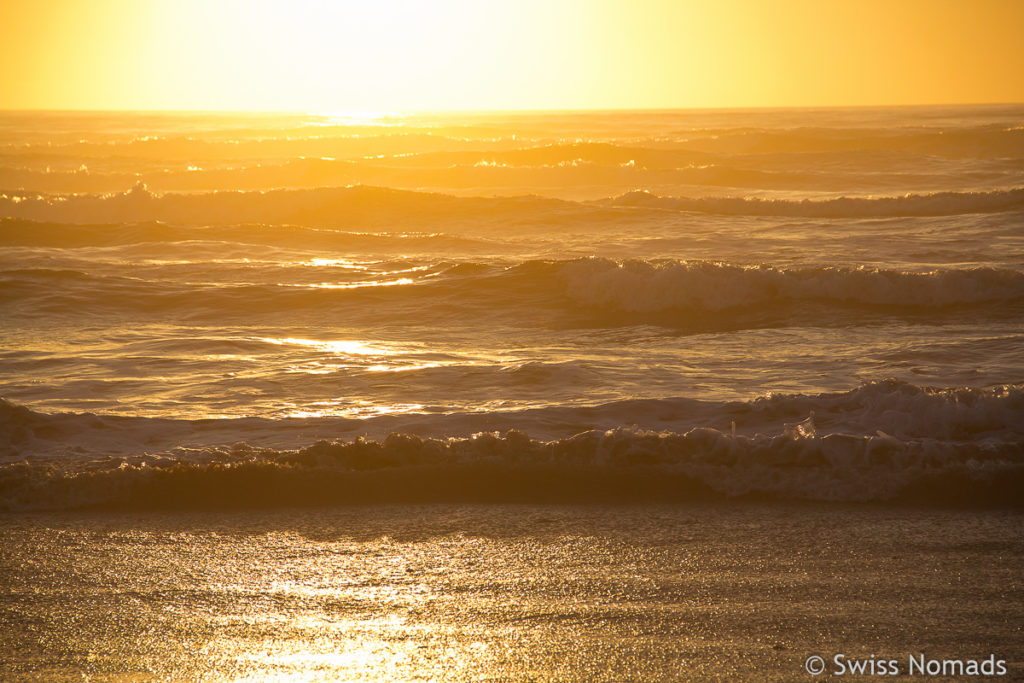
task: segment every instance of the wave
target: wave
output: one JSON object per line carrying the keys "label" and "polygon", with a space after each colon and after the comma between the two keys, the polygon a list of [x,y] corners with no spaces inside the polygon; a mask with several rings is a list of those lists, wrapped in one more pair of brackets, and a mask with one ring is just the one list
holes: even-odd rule
{"label": "wave", "polygon": [[10,144],[0,147],[0,152],[32,161],[37,164],[68,159],[108,161],[113,157],[132,160],[137,164],[146,160],[160,162],[173,161],[191,164],[197,160],[231,162],[241,159],[257,159],[266,160],[304,156],[317,157],[325,156],[342,159],[381,155],[397,155],[444,150],[457,150],[469,148],[498,149],[515,145],[514,141],[488,140],[471,141],[464,138],[441,135],[428,130],[403,130],[390,134],[380,134],[380,129],[361,129],[353,127],[327,135],[326,129],[318,131],[287,129],[241,131],[219,129],[214,132],[199,132],[192,136],[149,136],[103,140],[80,140],[54,144],[49,139],[36,144]]}
{"label": "wave", "polygon": [[[680,127],[673,130],[670,120],[658,121],[656,136],[650,137],[650,122],[644,123],[642,114],[631,125],[629,113],[615,123],[590,130],[584,117],[562,131],[549,116],[547,123],[523,120],[496,126],[406,126],[384,133],[380,127],[339,127],[332,129],[291,128],[232,130],[221,122],[209,131],[198,130],[192,135],[148,135],[141,137],[115,137],[92,141],[74,136],[70,142],[46,138],[32,144],[7,144],[0,147],[0,152],[35,159],[103,159],[115,156],[143,160],[178,160],[190,163],[197,160],[275,159],[302,156],[325,156],[342,159],[384,155],[504,152],[547,163],[554,151],[592,146],[593,154],[617,156],[614,146],[633,148],[655,156],[677,152],[694,156],[704,154],[836,153],[886,150],[955,157],[1024,157],[1024,128],[999,124],[964,126],[962,121],[952,126],[910,127],[898,124],[879,127],[839,125],[824,127],[785,124],[771,127],[720,125],[709,128]],[[617,144],[617,139],[633,129],[649,133],[628,135],[629,144]]]}
{"label": "wave", "polygon": [[[354,160],[302,159],[270,164],[262,161],[230,168],[164,168],[141,173],[130,170],[52,171],[0,168],[0,187],[17,188],[17,192],[76,193],[117,193],[139,181],[159,192],[244,191],[363,185],[397,188],[437,188],[480,193],[486,189],[519,192],[559,192],[579,187],[604,188],[605,195],[633,187],[694,185],[742,188],[807,189],[860,185],[867,181],[882,187],[903,186],[906,182],[945,183],[949,175],[904,174],[881,177],[876,174],[827,173],[822,171],[761,169],[712,163],[688,164],[673,169],[647,165],[641,160],[627,158],[615,165],[578,156],[532,167],[500,154],[458,155],[470,160],[432,168],[413,158]],[[1001,179],[1000,169],[983,177]]]}
{"label": "wave", "polygon": [[845,197],[817,200],[801,200],[730,197],[663,197],[639,190],[611,199],[589,202],[577,202],[534,196],[506,197],[465,197],[364,186],[262,191],[223,191],[155,194],[140,183],[128,192],[104,195],[0,195],[0,216],[40,221],[86,224],[159,222],[186,225],[266,223],[317,226],[382,225],[437,225],[500,229],[531,221],[546,224],[567,220],[586,222],[619,220],[626,210],[666,210],[712,214],[811,217],[936,216],[1009,211],[1024,209],[1024,188],[975,192],[944,192],[893,197]]}
{"label": "wave", "polygon": [[349,157],[317,156],[174,160],[143,160],[121,157],[59,160],[8,159],[9,166],[0,166],[0,186],[21,192],[68,193],[118,193],[140,181],[158,192],[239,191],[347,186],[356,184],[411,189],[445,189],[462,193],[492,191],[599,197],[639,187],[655,188],[688,186],[770,190],[892,192],[895,187],[912,191],[1007,186],[1019,181],[1022,163],[1016,158],[946,158],[889,150],[855,150],[791,153],[733,154],[702,152],[671,146],[645,146],[604,142],[546,143],[512,149],[473,148]]}
{"label": "wave", "polygon": [[147,259],[153,256],[152,250],[156,245],[162,252],[173,246],[187,247],[200,258],[213,254],[222,256],[227,253],[246,258],[253,257],[251,245],[278,248],[281,252],[269,251],[259,253],[263,258],[284,258],[283,252],[294,252],[297,248],[304,253],[319,249],[369,250],[373,253],[418,250],[459,250],[463,253],[494,250],[494,244],[487,239],[432,231],[399,230],[377,231],[353,231],[290,225],[270,225],[261,223],[200,226],[177,226],[155,221],[129,223],[86,224],[47,222],[13,218],[0,218],[0,244],[12,247],[52,247],[68,249],[80,247],[123,247],[138,246],[139,250],[126,256]]}
{"label": "wave", "polygon": [[977,192],[941,192],[926,194],[909,194],[901,196],[865,197],[842,197],[827,199],[808,199],[798,200],[738,197],[714,197],[694,198],[658,196],[645,191],[631,192],[608,201],[610,205],[653,208],[677,211],[732,215],[742,215],[837,218],[852,217],[926,217],[1009,211],[1024,209],[1024,188],[1018,188]]}
{"label": "wave", "polygon": [[0,215],[37,221],[90,224],[162,222],[181,225],[280,224],[315,226],[404,226],[412,224],[446,225],[459,224],[499,226],[523,217],[554,216],[570,211],[580,218],[609,212],[601,207],[533,196],[518,197],[462,198],[440,193],[416,192],[368,186],[334,187],[294,190],[248,191],[219,191],[195,193],[152,193],[140,182],[127,192],[103,195],[0,195]]}
{"label": "wave", "polygon": [[694,151],[758,154],[787,153],[855,152],[889,150],[948,157],[1007,157],[1024,155],[1024,128],[993,124],[973,127],[949,127],[943,126],[923,127],[861,128],[839,127],[795,127],[783,129],[746,128],[716,129],[705,132],[681,130],[674,134],[683,139],[687,148]]}
{"label": "wave", "polygon": [[381,261],[381,272],[295,264],[254,270],[249,262],[140,266],[129,273],[63,268],[17,268],[0,270],[0,301],[17,302],[23,309],[47,314],[94,315],[121,310],[160,317],[170,313],[187,318],[243,318],[256,314],[292,315],[306,311],[328,318],[404,320],[506,317],[528,325],[546,324],[546,319],[560,319],[562,324],[615,326],[648,323],[699,328],[785,322],[805,318],[812,324],[825,324],[827,313],[906,315],[961,313],[969,306],[971,315],[1018,316],[1024,299],[1024,272],[986,267],[913,272],[877,268],[744,266],[698,261],[615,261],[599,257],[557,261],[493,262],[435,262],[426,266],[404,260]]}
{"label": "wave", "polygon": [[608,306],[628,312],[649,312],[671,310],[723,311],[727,309],[802,302],[838,305],[853,304],[934,308],[955,305],[1024,300],[1024,272],[992,268],[948,269],[922,273],[862,267],[854,268],[827,267],[781,268],[768,266],[746,267],[718,263],[667,261],[615,261],[594,258],[566,262],[561,267],[569,293],[576,301],[592,306]]}
{"label": "wave", "polygon": [[[518,428],[443,437],[425,437],[406,431],[376,439],[326,440],[295,448],[269,447],[244,443],[193,446],[188,441],[215,427],[221,439],[290,431],[290,439],[305,438],[311,427],[303,421],[231,420],[194,422],[87,415],[46,415],[4,402],[0,403],[0,430],[8,458],[30,450],[36,454],[0,463],[0,508],[6,511],[92,507],[140,508],[249,507],[391,502],[460,501],[600,502],[693,500],[756,497],[791,500],[1021,506],[1024,495],[1024,388],[934,390],[886,380],[848,392],[813,396],[772,396],[745,403],[714,403],[682,400],[625,402],[601,407],[439,418],[455,433],[487,421],[519,424]],[[654,404],[687,412],[699,426],[659,431],[621,424]],[[525,431],[542,419],[564,420],[573,411],[577,421],[598,418],[617,425],[544,440],[529,437]],[[113,443],[132,452],[124,456],[102,452]],[[178,446],[157,453],[153,443],[174,444]],[[731,427],[705,426],[715,422],[731,422]],[[404,426],[416,428],[416,415]]]}

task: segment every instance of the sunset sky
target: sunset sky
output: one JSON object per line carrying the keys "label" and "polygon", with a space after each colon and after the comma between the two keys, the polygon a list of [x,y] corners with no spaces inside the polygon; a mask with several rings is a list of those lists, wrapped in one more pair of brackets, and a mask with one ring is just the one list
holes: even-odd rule
{"label": "sunset sky", "polygon": [[381,111],[410,110],[563,109],[904,104],[1024,101],[1024,2],[1013,0],[633,0],[361,0],[0,0],[0,108]]}

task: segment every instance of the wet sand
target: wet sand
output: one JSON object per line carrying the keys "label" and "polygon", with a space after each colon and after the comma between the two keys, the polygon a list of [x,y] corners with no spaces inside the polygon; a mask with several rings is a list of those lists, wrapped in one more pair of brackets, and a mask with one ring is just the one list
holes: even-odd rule
{"label": "wet sand", "polygon": [[1024,672],[1024,515],[1012,511],[915,509],[884,506],[735,503],[675,506],[381,506],[229,512],[8,514],[0,527],[0,678],[7,680],[651,680],[814,680],[803,668],[808,656],[819,655],[834,675],[836,656],[889,662],[908,674],[909,660],[1003,660],[1008,674],[995,680],[1019,680]]}

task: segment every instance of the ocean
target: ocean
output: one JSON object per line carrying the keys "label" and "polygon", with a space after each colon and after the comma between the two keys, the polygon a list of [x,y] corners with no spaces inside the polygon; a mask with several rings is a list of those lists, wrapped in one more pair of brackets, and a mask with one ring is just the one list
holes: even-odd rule
{"label": "ocean", "polygon": [[806,656],[831,653],[896,658],[904,674],[919,647],[941,659],[1004,659],[1009,677],[1023,674],[1024,507],[1024,105],[936,107],[455,114],[1,113],[0,128],[0,622],[0,674],[23,680],[481,680],[807,679]]}

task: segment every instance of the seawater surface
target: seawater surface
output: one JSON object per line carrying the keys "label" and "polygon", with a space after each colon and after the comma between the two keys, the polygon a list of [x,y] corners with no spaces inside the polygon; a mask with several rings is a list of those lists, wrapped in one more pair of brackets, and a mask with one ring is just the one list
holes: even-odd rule
{"label": "seawater surface", "polygon": [[835,655],[867,663],[893,660],[908,675],[912,656],[938,663],[934,680],[962,680],[942,662],[1001,662],[1013,681],[1022,675],[1024,448],[1024,105],[982,107],[382,116],[78,113],[0,113],[0,678],[15,680],[551,680],[808,680],[806,658],[820,655],[835,676]]}
{"label": "seawater surface", "polygon": [[1019,503],[1024,471],[1024,108],[988,107],[349,117],[302,115],[4,113],[0,126],[0,508],[16,510],[108,505],[274,504],[300,501],[498,499],[655,499],[752,494],[841,501],[912,500]]}

